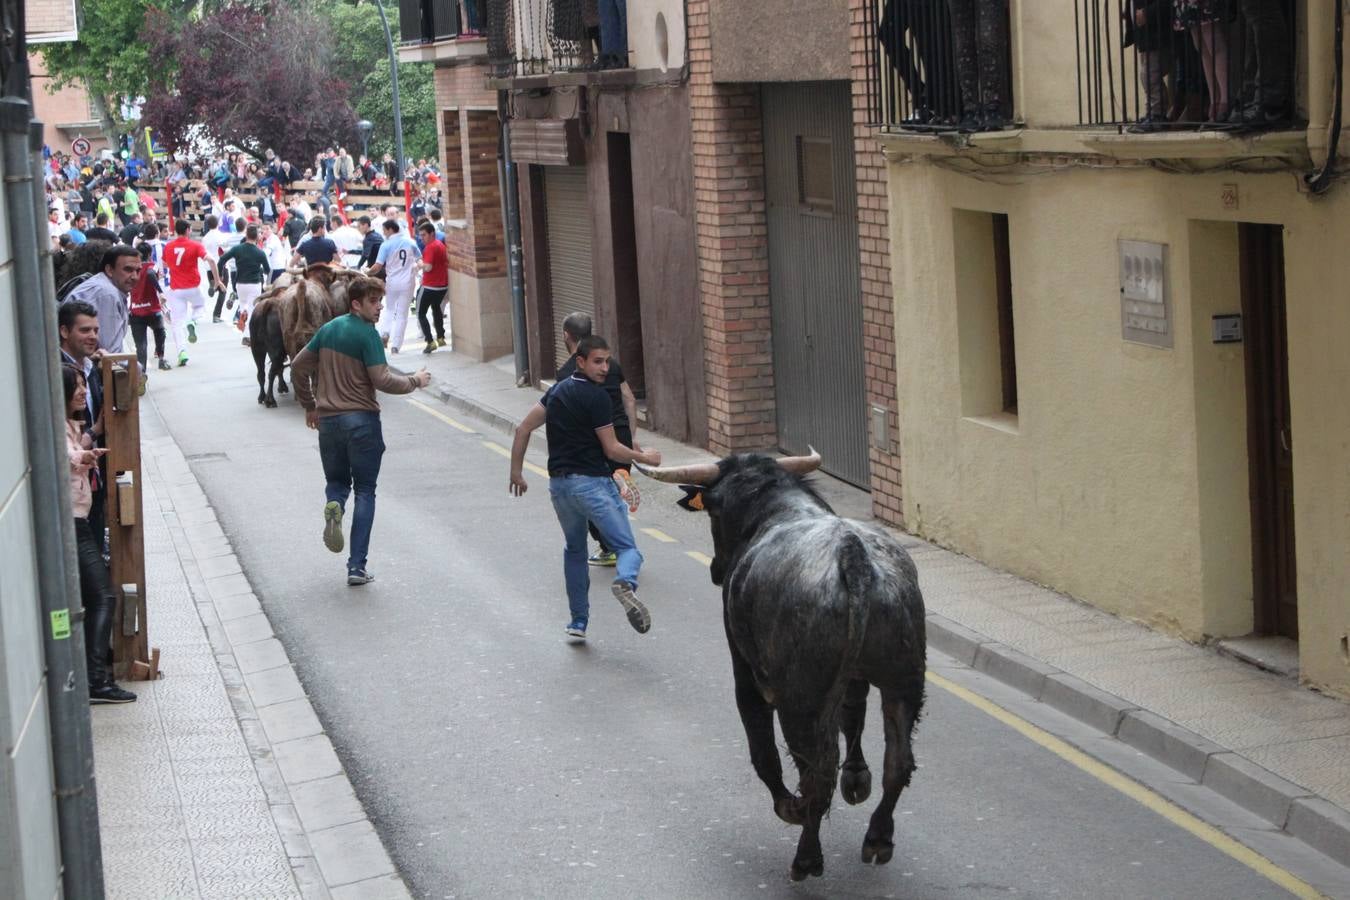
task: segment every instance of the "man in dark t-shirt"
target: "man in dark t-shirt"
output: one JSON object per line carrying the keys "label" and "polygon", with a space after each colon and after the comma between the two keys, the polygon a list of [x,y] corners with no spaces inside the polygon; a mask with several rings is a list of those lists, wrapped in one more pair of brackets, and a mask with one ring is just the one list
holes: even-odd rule
{"label": "man in dark t-shirt", "polygon": [[[634,439],[636,412],[636,399],[627,384],[618,361],[611,357],[608,373],[602,385],[610,399],[615,434],[620,443],[629,448],[640,450]],[[556,379],[559,383],[576,372],[575,350],[580,339],[593,333],[591,316],[575,311],[563,320],[562,336],[569,353],[568,359],[556,372]],[[608,459],[609,467],[623,498],[628,504],[630,512],[636,512],[641,498],[636,482],[631,477],[631,466]],[[617,563],[617,555],[606,543],[593,522],[589,527],[590,534],[599,544],[599,550],[587,558],[590,565],[614,567]]]}
{"label": "man in dark t-shirt", "polygon": [[636,548],[626,508],[610,472],[608,460],[660,465],[660,451],[639,451],[624,446],[616,439],[609,397],[601,386],[610,365],[608,344],[594,335],[581,339],[575,353],[577,371],[551,388],[516,429],[511,455],[510,492],[521,497],[528,488],[522,473],[525,452],[531,433],[545,424],[549,450],[548,466],[550,497],[565,538],[564,574],[571,619],[564,632],[584,641],[589,618],[586,522],[594,523],[607,544],[617,553],[617,573],[611,591],[623,607],[633,628],[643,634],[650,629],[650,614],[635,594],[643,555]]}
{"label": "man in dark t-shirt", "polygon": [[322,217],[315,217],[310,226],[310,237],[298,245],[290,263],[294,266],[299,265],[303,261],[305,265],[313,265],[319,263],[331,263],[338,258],[339,251],[334,241],[326,236],[326,226]]}

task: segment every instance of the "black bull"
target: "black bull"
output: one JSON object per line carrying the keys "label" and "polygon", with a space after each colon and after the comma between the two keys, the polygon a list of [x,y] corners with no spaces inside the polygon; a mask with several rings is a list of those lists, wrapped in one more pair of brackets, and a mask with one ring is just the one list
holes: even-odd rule
{"label": "black bull", "polygon": [[[871,775],[860,746],[870,685],[880,688],[885,741],[883,796],[871,818],[862,849],[863,862],[887,863],[893,855],[894,809],[915,768],[911,737],[923,705],[926,661],[925,612],[913,560],[891,536],[878,527],[839,518],[799,474],[819,466],[820,457],[815,455],[779,460],[757,454],[734,455],[715,464],[677,468],[638,468],[658,480],[702,484],[687,488],[683,506],[709,512],[714,545],[711,580],[723,588],[724,622],[732,659],[737,705],[747,736],[752,765],[772,795],[776,815],[803,828],[790,874],[795,881],[824,872],[819,827],[832,802],[841,731],[847,748],[838,787],[848,804],[862,803],[871,793]],[[774,711],[800,778],[796,796],[786,789],[773,726]]]}

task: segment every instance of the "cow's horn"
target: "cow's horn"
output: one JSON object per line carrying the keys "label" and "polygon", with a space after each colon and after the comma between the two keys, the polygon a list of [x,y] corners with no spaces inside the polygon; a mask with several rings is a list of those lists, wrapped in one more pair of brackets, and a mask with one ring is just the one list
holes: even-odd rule
{"label": "cow's horn", "polygon": [[814,471],[820,467],[822,459],[819,453],[808,444],[808,455],[804,456],[784,457],[777,460],[778,464],[783,468],[796,474],[807,474]]}
{"label": "cow's horn", "polygon": [[709,485],[719,476],[719,466],[715,463],[696,464],[677,467],[653,467],[634,462],[633,465],[646,476],[655,480],[668,483],[699,485]]}

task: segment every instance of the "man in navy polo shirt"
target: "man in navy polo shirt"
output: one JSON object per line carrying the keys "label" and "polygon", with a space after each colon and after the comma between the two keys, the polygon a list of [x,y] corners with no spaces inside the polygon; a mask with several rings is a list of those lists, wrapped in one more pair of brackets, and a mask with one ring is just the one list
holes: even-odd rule
{"label": "man in navy polo shirt", "polygon": [[555,384],[525,418],[515,432],[511,457],[510,492],[521,497],[528,488],[522,473],[525,450],[532,432],[546,423],[551,499],[565,538],[564,573],[571,618],[565,630],[569,636],[584,640],[589,616],[589,570],[587,560],[587,521],[592,522],[617,556],[617,570],[612,592],[622,605],[633,628],[643,634],[650,629],[650,613],[635,595],[643,555],[637,550],[629,522],[627,504],[621,499],[606,458],[625,463],[661,464],[659,450],[637,451],[621,444],[615,434],[610,398],[602,386],[609,368],[609,347],[602,338],[593,335],[582,338],[575,350],[576,372]]}

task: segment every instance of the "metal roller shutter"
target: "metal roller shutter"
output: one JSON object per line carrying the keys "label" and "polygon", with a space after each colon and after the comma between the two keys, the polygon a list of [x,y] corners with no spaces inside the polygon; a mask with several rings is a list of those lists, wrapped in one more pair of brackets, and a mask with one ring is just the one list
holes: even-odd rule
{"label": "metal roller shutter", "polygon": [[582,166],[550,166],[545,169],[545,200],[556,361],[560,366],[568,354],[561,337],[561,326],[565,317],[575,311],[594,316],[594,295],[592,253],[593,234],[587,199],[586,169]]}

